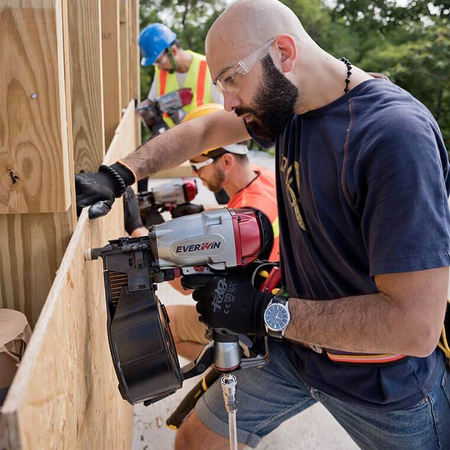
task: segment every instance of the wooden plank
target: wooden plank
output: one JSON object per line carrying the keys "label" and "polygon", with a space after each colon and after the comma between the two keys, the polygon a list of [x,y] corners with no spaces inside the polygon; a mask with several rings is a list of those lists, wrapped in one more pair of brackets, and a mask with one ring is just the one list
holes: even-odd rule
{"label": "wooden plank", "polygon": [[129,12],[130,10],[129,19],[130,35],[129,44],[130,48],[129,52],[130,80],[130,99],[135,98],[140,102],[140,57],[139,59],[140,53],[138,42],[139,30],[139,0],[129,0]]}
{"label": "wooden plank", "polygon": [[[129,22],[130,30],[130,38],[129,42],[130,48],[129,52],[130,70],[130,98],[134,98],[138,103],[140,100],[140,51],[138,43],[139,29],[139,0],[129,0],[129,4],[130,18]],[[141,121],[136,122],[135,132],[137,137],[138,145],[141,143]]]}
{"label": "wooden plank", "polygon": [[[0,306],[22,311],[27,317],[32,327],[36,323],[51,286],[76,222],[75,204],[66,212],[59,213],[23,214],[0,214],[0,245],[2,249],[0,253]],[[62,0],[59,5],[61,9],[61,18],[63,26],[63,48],[62,63],[64,80],[62,84],[65,89],[65,100],[62,104],[66,107],[65,122],[62,126],[67,129],[67,142],[64,151],[69,162],[69,174],[67,182],[74,195],[72,156],[71,122],[70,71],[68,67],[68,45],[65,33],[67,29],[67,9],[66,0]]]}
{"label": "wooden plank", "polygon": [[109,147],[115,131],[121,119],[121,82],[120,63],[119,0],[101,0],[102,45],[103,87],[104,120],[105,132],[105,146]]}
{"label": "wooden plank", "polygon": [[15,309],[24,313],[32,327],[36,323],[52,284],[73,230],[72,216],[70,211],[65,213],[0,215],[0,307]]}
{"label": "wooden plank", "polygon": [[15,213],[66,212],[70,204],[69,157],[67,149],[67,139],[61,1],[41,0],[9,0],[0,4],[0,110],[0,214]]}
{"label": "wooden plank", "polygon": [[[124,449],[132,447],[132,407],[122,400],[117,388],[117,381],[111,360],[106,331],[106,313],[101,261],[84,261],[84,253],[87,248],[105,245],[111,239],[125,234],[123,227],[123,204],[118,200],[108,215],[94,221],[88,221],[87,208],[83,211],[68,247],[31,340],[2,410],[8,433],[7,442],[10,449],[108,449]],[[124,150],[135,146],[134,135],[134,122],[137,118],[134,112],[134,102],[130,102],[104,161],[109,164],[128,153]]]}
{"label": "wooden plank", "polygon": [[170,178],[187,177],[191,177],[195,176],[190,166],[189,162],[185,162],[177,167],[171,169],[163,170],[150,176],[149,178]]}
{"label": "wooden plank", "polygon": [[120,51],[121,73],[121,101],[122,107],[126,107],[131,99],[130,94],[130,60],[129,56],[130,52],[130,40],[129,17],[129,4],[128,0],[120,0]]}
{"label": "wooden plank", "polygon": [[75,173],[96,171],[104,158],[105,154],[103,104],[101,17],[101,7],[100,0],[70,0],[68,4],[70,21],[69,26],[71,85],[73,132]]}
{"label": "wooden plank", "polygon": [[[67,136],[67,149],[69,164],[69,183],[71,199],[76,199],[76,195],[74,173],[74,156],[73,133],[72,95],[72,91],[71,89],[72,83],[70,65],[71,67],[69,35],[69,19],[68,0],[61,0],[62,8],[63,34],[63,46],[65,86],[66,112],[67,122],[66,120]],[[72,201],[68,213],[71,214],[70,220],[72,225],[71,229],[72,231],[77,221],[77,214],[76,201]]]}

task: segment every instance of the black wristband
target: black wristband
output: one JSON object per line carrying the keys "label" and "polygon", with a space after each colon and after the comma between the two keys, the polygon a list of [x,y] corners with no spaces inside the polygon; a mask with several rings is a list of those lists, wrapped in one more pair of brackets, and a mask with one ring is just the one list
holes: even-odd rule
{"label": "black wristband", "polygon": [[134,184],[136,180],[135,178],[135,174],[129,169],[124,165],[118,162],[116,162],[109,167],[111,167],[121,176],[127,186],[130,186]]}
{"label": "black wristband", "polygon": [[98,170],[100,172],[104,172],[110,174],[118,184],[120,189],[119,193],[120,194],[115,196],[118,197],[122,196],[125,192],[127,187],[123,178],[122,177],[113,167],[105,165],[101,165]]}

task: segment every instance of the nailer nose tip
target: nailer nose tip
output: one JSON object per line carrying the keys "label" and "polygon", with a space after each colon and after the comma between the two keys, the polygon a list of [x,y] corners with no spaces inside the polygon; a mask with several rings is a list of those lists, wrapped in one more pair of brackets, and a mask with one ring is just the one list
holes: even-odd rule
{"label": "nailer nose tip", "polygon": [[84,253],[84,258],[86,261],[90,261],[92,260],[92,256],[91,249],[86,249]]}

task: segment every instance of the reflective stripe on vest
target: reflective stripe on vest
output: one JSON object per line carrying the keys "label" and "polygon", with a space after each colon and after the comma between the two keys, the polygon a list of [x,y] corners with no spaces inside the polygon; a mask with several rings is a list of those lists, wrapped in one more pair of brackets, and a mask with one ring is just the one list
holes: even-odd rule
{"label": "reflective stripe on vest", "polygon": [[196,97],[196,105],[199,106],[203,105],[204,93],[205,85],[205,81],[207,69],[207,65],[205,60],[201,60],[199,66],[199,70],[198,75]]}
{"label": "reflective stripe on vest", "polygon": [[[205,56],[190,51],[186,51],[193,56],[183,87],[192,89],[193,97],[191,104],[184,107],[184,111],[188,112],[193,109],[204,104],[212,102],[211,91],[211,80]],[[155,66],[155,75],[157,82],[157,91],[159,96],[179,89],[176,73],[171,74]],[[164,118],[165,122],[171,127],[175,124],[171,120],[165,113]]]}

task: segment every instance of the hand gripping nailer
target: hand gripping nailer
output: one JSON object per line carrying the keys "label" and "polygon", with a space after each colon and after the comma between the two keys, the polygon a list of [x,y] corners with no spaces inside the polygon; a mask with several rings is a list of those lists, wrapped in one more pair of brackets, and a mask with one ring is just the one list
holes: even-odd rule
{"label": "hand gripping nailer", "polygon": [[172,211],[175,206],[190,202],[194,199],[198,192],[196,180],[192,178],[174,178],[167,182],[151,188],[148,191],[138,192],[137,197],[139,204],[140,213],[143,223],[147,226],[158,224],[164,221],[160,213],[166,211]]}
{"label": "hand gripping nailer", "polygon": [[158,135],[170,128],[169,127],[164,120],[164,116],[170,117],[175,124],[180,124],[187,113],[182,108],[192,103],[193,94],[191,88],[181,88],[181,89],[167,93],[154,99],[154,101],[148,100],[148,99],[138,104],[136,109],[145,124],[154,135]]}
{"label": "hand gripping nailer", "polygon": [[102,258],[103,262],[107,309],[107,327],[110,349],[122,397],[132,404],[143,402],[147,405],[166,397],[182,387],[183,380],[202,373],[212,364],[222,372],[228,373],[242,367],[261,366],[267,362],[268,355],[258,355],[253,358],[241,358],[237,336],[225,333],[221,330],[213,330],[213,343],[206,346],[200,356],[188,365],[180,369],[166,310],[155,294],[157,283],[171,280],[181,275],[200,273],[211,273],[249,264],[263,252],[269,251],[272,244],[272,230],[269,222],[264,215],[253,209],[220,209],[182,217],[152,227],[146,237],[112,239],[106,247],[87,250],[86,259]]}

